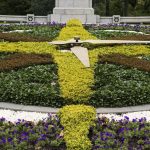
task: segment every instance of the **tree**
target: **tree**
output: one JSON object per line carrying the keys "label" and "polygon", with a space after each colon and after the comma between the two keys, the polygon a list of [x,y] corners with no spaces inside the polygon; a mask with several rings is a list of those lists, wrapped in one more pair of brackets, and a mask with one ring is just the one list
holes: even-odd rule
{"label": "tree", "polygon": [[144,11],[148,13],[150,16],[150,0],[145,0],[144,7]]}
{"label": "tree", "polygon": [[28,11],[29,9],[31,0],[0,0],[0,9],[1,7],[0,12],[0,14],[7,15],[24,15],[28,13],[30,11]]}
{"label": "tree", "polygon": [[105,9],[106,16],[109,16],[110,14],[110,0],[105,0],[105,4],[106,10]]}
{"label": "tree", "polygon": [[128,8],[129,0],[122,0],[122,16],[127,16],[128,14]]}
{"label": "tree", "polygon": [[31,2],[31,6],[30,11],[36,15],[44,15],[51,14],[53,9],[55,5],[55,0],[32,0]]}

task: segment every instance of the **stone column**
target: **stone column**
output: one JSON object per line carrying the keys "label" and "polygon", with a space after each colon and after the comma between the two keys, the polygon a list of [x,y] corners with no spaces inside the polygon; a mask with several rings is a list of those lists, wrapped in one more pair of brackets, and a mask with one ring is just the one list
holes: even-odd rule
{"label": "stone column", "polygon": [[53,14],[51,16],[51,21],[54,21],[60,23],[64,23],[68,20],[72,18],[76,18],[81,20],[83,24],[84,23],[96,23],[96,15],[94,15],[94,9],[92,7],[92,0],[55,0],[55,5],[56,5],[54,9],[53,10]]}

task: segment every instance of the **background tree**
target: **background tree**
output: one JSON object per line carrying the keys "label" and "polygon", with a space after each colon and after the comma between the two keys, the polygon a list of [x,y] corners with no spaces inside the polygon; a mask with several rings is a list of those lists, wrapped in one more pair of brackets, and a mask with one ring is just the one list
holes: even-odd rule
{"label": "background tree", "polygon": [[38,15],[44,15],[51,14],[53,9],[55,5],[55,0],[31,0],[31,6],[30,10],[33,14]]}
{"label": "background tree", "polygon": [[110,6],[110,0],[105,0],[106,10],[105,9],[106,15],[107,16],[111,15],[110,14],[110,8],[109,10]]}
{"label": "background tree", "polygon": [[[95,14],[97,14],[101,16],[110,16],[114,15],[129,16],[150,16],[150,0],[93,0],[92,3],[93,3],[93,7],[95,11]],[[52,11],[55,6],[55,0],[0,0],[0,14],[3,15],[25,15],[28,13],[32,13],[36,15],[43,15],[52,14]]]}
{"label": "background tree", "polygon": [[5,14],[10,15],[27,15],[25,14],[30,13],[29,11],[31,0],[0,0],[0,14],[3,15],[7,15]]}

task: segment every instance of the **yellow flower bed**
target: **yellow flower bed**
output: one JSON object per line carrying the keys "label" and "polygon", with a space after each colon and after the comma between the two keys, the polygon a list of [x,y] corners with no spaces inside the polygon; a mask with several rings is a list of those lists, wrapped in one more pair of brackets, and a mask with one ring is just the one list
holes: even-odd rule
{"label": "yellow flower bed", "polygon": [[60,117],[61,121],[61,123],[64,127],[64,138],[66,142],[67,148],[67,150],[91,150],[92,145],[89,139],[88,138],[89,130],[90,126],[95,126],[94,121],[96,117],[96,111],[93,107],[89,106],[81,105],[69,105],[71,106],[66,106],[60,109],[58,116]]}
{"label": "yellow flower bed", "polygon": [[66,26],[71,27],[76,27],[74,26],[78,27],[82,27],[82,24],[80,20],[74,18],[74,19],[67,20],[69,21],[67,22]]}
{"label": "yellow flower bed", "polygon": [[82,24],[79,20],[75,19],[72,19],[68,21],[66,25],[66,27],[65,27],[61,30],[59,36],[55,39],[58,40],[67,40],[72,39],[76,36],[78,36],[82,39],[80,40],[93,39],[98,39],[92,35],[86,30],[83,28]]}

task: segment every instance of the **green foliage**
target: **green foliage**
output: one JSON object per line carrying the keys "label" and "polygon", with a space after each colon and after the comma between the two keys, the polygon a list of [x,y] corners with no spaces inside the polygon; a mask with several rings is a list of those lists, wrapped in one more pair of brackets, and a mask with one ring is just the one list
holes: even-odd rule
{"label": "green foliage", "polygon": [[30,32],[25,33],[29,35],[30,35],[35,38],[38,37],[49,39],[49,40],[46,41],[51,41],[56,38],[59,34],[59,33],[63,26],[58,24],[51,24],[47,25],[38,25],[32,26],[32,28],[29,28],[33,30]]}
{"label": "green foliage", "polygon": [[91,144],[90,140],[88,138],[89,131],[89,127],[94,125],[94,121],[96,116],[96,112],[94,108],[90,106],[80,105],[69,105],[71,106],[66,106],[60,109],[59,114],[60,120],[61,118],[61,123],[64,127],[64,137],[66,144],[68,150],[91,150],[92,145]]}
{"label": "green foliage", "polygon": [[39,65],[35,66],[35,65],[22,69],[20,69],[17,71],[12,70],[8,72],[1,72],[0,75],[0,101],[6,102],[10,102],[22,104],[31,105],[52,106],[56,107],[60,107],[62,104],[61,98],[59,96],[59,87],[57,73],[57,68],[56,64],[51,64],[47,65]]}
{"label": "green foliage", "polygon": [[[27,42],[38,42],[47,41],[51,41],[58,36],[60,31],[63,26],[64,25],[56,24],[52,24],[42,25],[38,24],[32,25],[18,25],[13,24],[9,25],[0,25],[0,35],[0,39],[4,39],[5,41],[16,42],[22,41]],[[12,31],[14,30],[24,30],[24,32],[22,33],[1,33],[1,32],[5,32]],[[27,32],[26,31],[26,30],[31,30]]]}
{"label": "green foliage", "polygon": [[94,95],[92,97],[90,103],[95,106],[98,107],[102,106],[105,107],[118,107],[131,106],[145,104],[149,104],[150,102],[150,73],[137,70],[138,69],[127,69],[126,67],[122,66],[118,66],[110,64],[104,64],[98,63],[95,69],[95,84],[94,88],[96,91]]}
{"label": "green foliage", "polygon": [[30,6],[31,0],[0,0],[0,9],[1,7],[0,12],[0,14],[3,15],[27,15],[25,14],[30,13],[29,9],[31,5]]}
{"label": "green foliage", "polygon": [[66,150],[66,148],[63,136],[62,137],[63,128],[60,124],[60,121],[58,117],[56,116],[52,116],[50,113],[49,116],[47,119],[40,121],[36,122],[36,123],[29,121],[22,120],[18,119],[15,123],[9,122],[4,118],[0,118],[0,144],[1,150],[36,150],[34,149],[43,150],[50,150],[48,149],[55,150]]}
{"label": "green foliage", "polygon": [[146,150],[150,149],[150,146],[148,141],[150,140],[150,133],[147,131],[150,131],[150,123],[145,119],[147,118],[135,119],[135,117],[132,121],[128,121],[132,119],[126,116],[125,117],[125,118],[118,121],[113,120],[109,120],[109,119],[104,117],[102,118],[98,117],[96,121],[96,126],[93,128],[91,128],[91,140],[93,145],[92,149],[102,149],[100,150],[111,149],[117,150],[121,149],[125,150],[132,149],[139,149]]}
{"label": "green foliage", "polygon": [[115,32],[110,32],[106,30],[107,31],[103,30],[98,30],[90,28],[88,31],[93,35],[99,39],[105,39],[103,40],[112,38],[114,40],[116,38],[120,39],[120,38],[128,36],[132,36],[133,34],[133,37],[139,33],[122,32],[120,31],[121,32],[117,32],[113,31]]}
{"label": "green foliage", "polygon": [[45,15],[52,14],[52,11],[55,6],[55,1],[53,0],[41,0],[43,1],[39,0],[31,0],[31,2],[30,11],[36,15]]}

